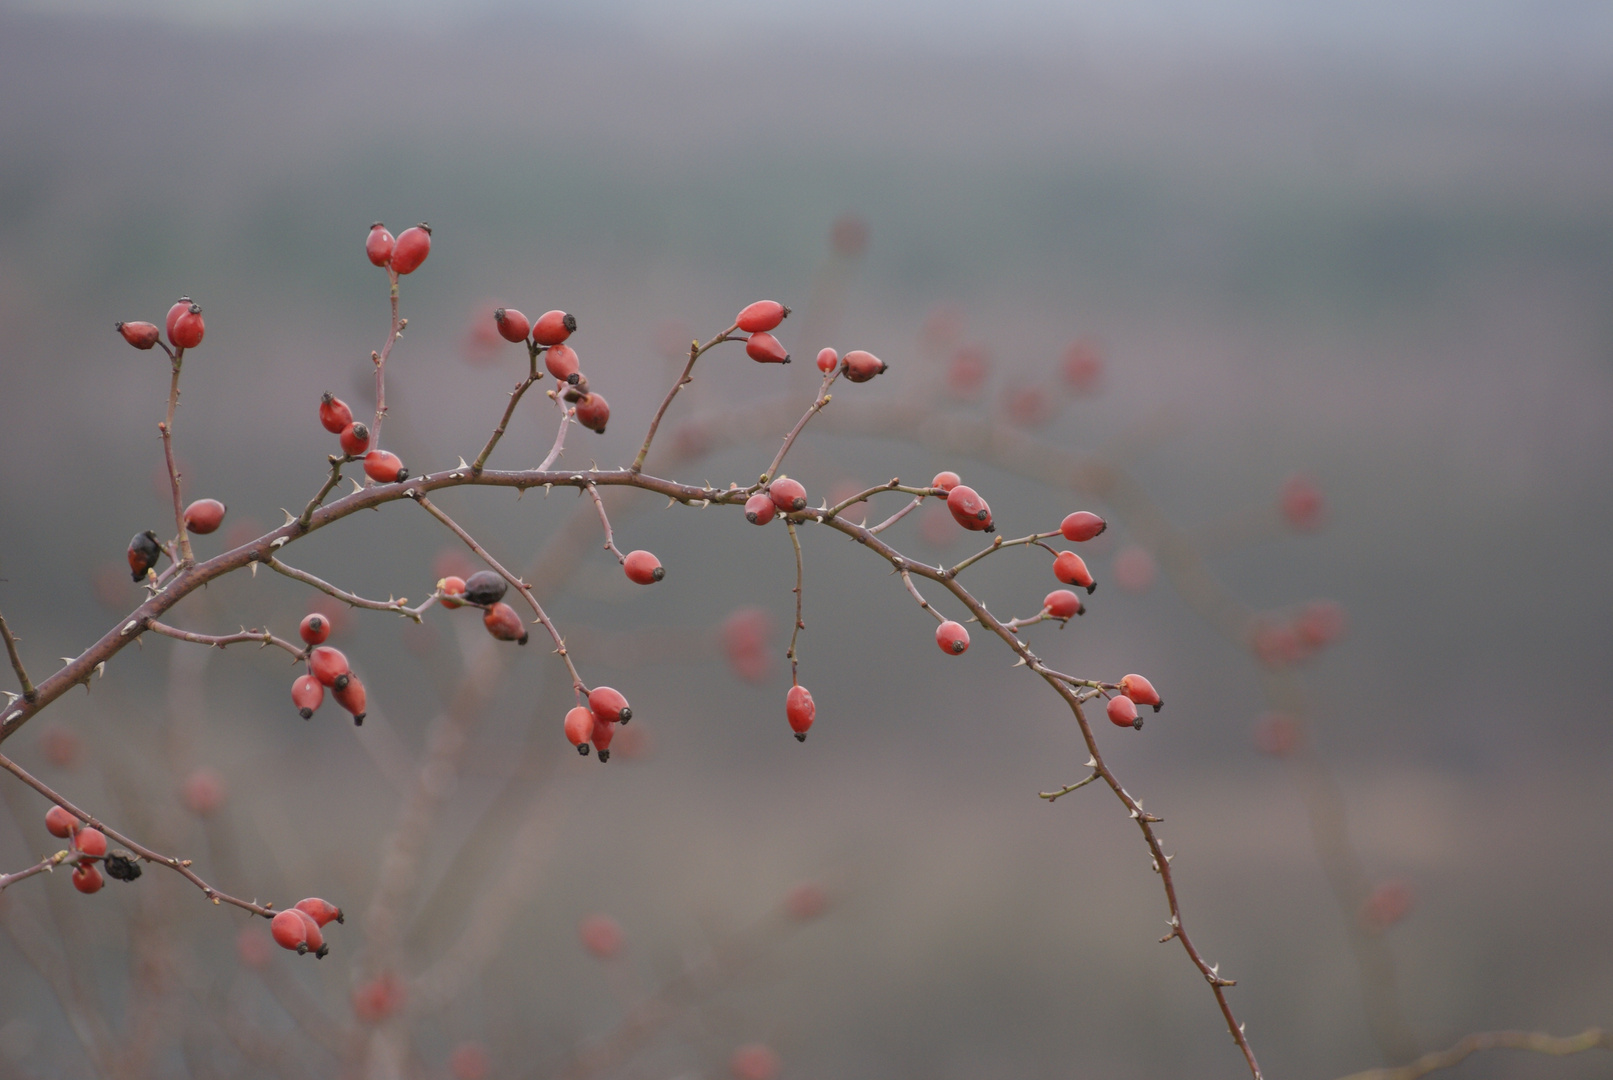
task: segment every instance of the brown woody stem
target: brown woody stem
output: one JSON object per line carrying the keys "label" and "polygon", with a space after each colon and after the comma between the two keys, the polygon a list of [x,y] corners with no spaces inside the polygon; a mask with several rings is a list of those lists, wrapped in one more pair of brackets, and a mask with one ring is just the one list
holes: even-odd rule
{"label": "brown woody stem", "polygon": [[11,663],[22,688],[24,700],[31,703],[37,699],[37,691],[29,679],[18,649],[16,640],[2,614],[0,617],[0,637],[3,637]]}

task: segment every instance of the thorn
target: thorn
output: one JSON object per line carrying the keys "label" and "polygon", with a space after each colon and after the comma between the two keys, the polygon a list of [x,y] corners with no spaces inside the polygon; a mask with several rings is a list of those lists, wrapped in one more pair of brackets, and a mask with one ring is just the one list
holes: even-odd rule
{"label": "thorn", "polygon": [[93,674],[99,677],[104,678],[106,662],[104,661],[98,663],[93,670]]}
{"label": "thorn", "polygon": [[458,469],[468,469],[469,465],[465,460],[461,454],[458,458]]}
{"label": "thorn", "polygon": [[284,521],[282,526],[292,524],[296,519],[289,511],[282,507],[282,511],[286,518],[285,523]]}
{"label": "thorn", "polygon": [[289,538],[283,536],[275,539],[270,545],[271,549],[276,549],[286,544]]}
{"label": "thorn", "polygon": [[1092,768],[1096,768],[1098,763],[1094,757],[1089,756],[1089,760],[1085,763],[1085,767]]}
{"label": "thorn", "polygon": [[138,620],[131,620],[120,630],[120,635],[126,635],[138,625]]}
{"label": "thorn", "polygon": [[675,506],[677,502],[677,499],[673,497],[669,497],[668,503],[665,508],[669,509]]}
{"label": "thorn", "polygon": [[62,662],[71,664],[75,658],[71,657],[61,657],[59,658]]}
{"label": "thorn", "polygon": [[258,567],[258,564],[255,560],[250,563],[250,572],[252,577],[255,578]]}
{"label": "thorn", "polygon": [[8,707],[17,700],[19,699],[20,695],[9,691],[4,691],[8,699],[6,705]]}
{"label": "thorn", "polygon": [[1028,666],[1025,658],[1021,657],[1010,667]]}
{"label": "thorn", "polygon": [[348,478],[353,487],[353,493],[355,494],[362,493],[364,489],[353,477],[349,476]]}

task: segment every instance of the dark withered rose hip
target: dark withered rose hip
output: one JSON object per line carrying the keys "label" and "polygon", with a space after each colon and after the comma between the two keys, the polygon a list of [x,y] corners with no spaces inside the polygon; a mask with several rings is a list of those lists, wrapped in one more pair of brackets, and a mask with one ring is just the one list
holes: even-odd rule
{"label": "dark withered rose hip", "polygon": [[465,580],[463,596],[476,605],[489,606],[502,600],[509,586],[503,577],[491,570],[484,570],[473,574]]}
{"label": "dark withered rose hip", "polygon": [[120,881],[131,882],[141,876],[142,869],[131,852],[120,849],[116,849],[105,856],[102,864],[106,875]]}
{"label": "dark withered rose hip", "polygon": [[127,556],[134,582],[141,582],[146,578],[148,571],[154,568],[161,554],[161,548],[154,533],[149,530],[133,536],[128,547]]}

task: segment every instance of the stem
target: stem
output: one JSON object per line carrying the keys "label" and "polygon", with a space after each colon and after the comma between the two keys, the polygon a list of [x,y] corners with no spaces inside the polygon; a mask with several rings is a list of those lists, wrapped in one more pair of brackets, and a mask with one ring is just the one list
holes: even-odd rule
{"label": "stem", "polygon": [[625,564],[625,556],[614,543],[612,529],[604,506],[596,486],[592,483],[588,483],[585,488],[594,503],[604,530],[605,541],[603,547],[613,553],[620,563]]}
{"label": "stem", "polygon": [[50,871],[70,857],[72,853],[66,850],[62,850],[21,871],[0,875],[0,891],[17,881],[25,879],[40,873]]}
{"label": "stem", "polygon": [[1351,1075],[1342,1080],[1417,1080],[1436,1071],[1454,1067],[1476,1052],[1501,1048],[1526,1050],[1550,1056],[1567,1056],[1598,1048],[1613,1049],[1613,1034],[1593,1026],[1577,1035],[1558,1037],[1536,1032],[1514,1031],[1484,1032],[1469,1034],[1447,1049],[1426,1054],[1404,1066],[1369,1070]]}
{"label": "stem", "polygon": [[907,569],[903,567],[900,571],[904,586],[917,602],[921,608],[927,611],[941,623],[945,622],[944,617],[922,597],[913,583]]}
{"label": "stem", "polygon": [[575,407],[567,406],[557,395],[552,398],[561,410],[560,425],[550,452],[537,468],[540,472],[549,470],[562,454],[567,430],[575,415]]}
{"label": "stem", "polygon": [[923,496],[917,496],[902,509],[879,524],[869,529],[870,534],[876,535],[905,517],[920,505],[923,500]]}
{"label": "stem", "polygon": [[146,621],[145,628],[158,634],[180,640],[222,648],[238,643],[257,642],[263,647],[273,645],[282,649],[299,659],[306,657],[306,650],[274,635],[267,630],[246,630],[230,635],[204,635],[178,629],[152,619]]}
{"label": "stem", "polygon": [[352,606],[374,610],[394,612],[409,618],[419,624],[422,614],[437,598],[436,592],[416,608],[406,607],[406,599],[390,599],[384,602],[370,600],[345,591],[307,572],[288,566],[271,555],[261,561],[270,568],[283,575],[311,586]]}
{"label": "stem", "polygon": [[786,518],[785,522],[794,550],[797,574],[797,580],[794,590],[796,605],[795,619],[789,647],[786,656],[791,665],[792,685],[797,685],[798,656],[796,648],[798,632],[804,628],[803,613],[803,557],[796,527],[794,522]]}
{"label": "stem", "polygon": [[24,700],[32,704],[37,698],[37,690],[30,681],[16,645],[16,640],[4,618],[0,614],[0,636],[4,639],[11,663],[22,687]]}
{"label": "stem", "polygon": [[809,420],[826,406],[832,400],[826,391],[839,375],[840,370],[838,365],[825,375],[815,400],[786,436],[780,449],[760,479],[760,484],[766,485],[775,475],[785,456]]}
{"label": "stem", "polygon": [[159,425],[170,483],[176,524],[180,558],[175,561],[187,566],[194,562],[183,512],[179,478],[172,449],[172,432],[179,394],[179,383],[184,349],[179,349],[174,353],[171,365],[171,385],[165,421]]}
{"label": "stem", "polygon": [[341,456],[330,455],[328,459],[330,466],[330,474],[318,493],[310,501],[297,519],[297,524],[300,530],[306,531],[313,514],[339,483],[342,477],[341,469],[344,464],[357,459],[345,455]]}
{"label": "stem", "polygon": [[388,337],[381,351],[371,355],[375,366],[376,410],[371,430],[372,441],[371,446],[377,448],[381,446],[381,427],[386,411],[384,392],[384,371],[386,362],[395,343],[408,323],[399,319],[399,276],[389,265],[387,269],[390,285],[390,309],[391,319]]}
{"label": "stem", "polygon": [[471,466],[472,474],[480,474],[487,460],[504,433],[516,407],[525,393],[542,376],[536,367],[536,353],[529,348],[532,356],[532,370],[528,377],[519,384],[511,394],[507,407],[499,423],[486,444]]}
{"label": "stem", "polygon": [[1066,786],[1054,792],[1039,792],[1039,798],[1046,800],[1050,803],[1101,778],[1101,774],[1095,771],[1090,775],[1082,780]]}
{"label": "stem", "polygon": [[954,577],[964,569],[993,553],[1004,548],[1029,544],[1042,546],[1041,541],[1060,534],[1059,529],[1050,532],[1034,534],[1012,540],[1005,540],[999,537],[987,548],[965,559],[945,572],[947,577]]}
{"label": "stem", "polygon": [[691,342],[688,360],[682,373],[662,402],[652,420],[643,443],[628,471],[633,474],[640,473],[659,425],[673,399],[684,385],[692,381],[691,372],[695,363],[704,352],[725,341],[732,340],[728,335],[738,329],[736,323],[703,345]]}
{"label": "stem", "polygon": [[518,590],[535,612],[538,620],[550,635],[556,646],[556,652],[563,660],[571,676],[574,691],[579,697],[587,692],[586,684],[582,680],[557,629],[536,599],[528,585],[512,574],[487,552],[474,538],[419,491],[412,488],[406,494],[411,497],[424,509],[451,530],[496,572]]}
{"label": "stem", "polygon": [[100,821],[71,803],[5,756],[0,755],[0,767],[9,772],[49,800],[146,860],[168,867],[196,886],[214,903],[227,903],[263,917],[272,919],[276,913],[272,908],[225,894],[212,887],[190,869],[191,861],[161,854],[142,845]]}
{"label": "stem", "polygon": [[[873,496],[888,491],[897,491],[914,495],[919,502],[926,496],[937,495],[944,497],[946,493],[940,489],[927,487],[916,487],[901,485],[898,477],[883,484],[874,486],[858,493],[823,511],[819,519],[825,521],[836,517],[849,507],[868,500]],[[912,508],[911,506],[888,521],[887,525],[897,520]]]}

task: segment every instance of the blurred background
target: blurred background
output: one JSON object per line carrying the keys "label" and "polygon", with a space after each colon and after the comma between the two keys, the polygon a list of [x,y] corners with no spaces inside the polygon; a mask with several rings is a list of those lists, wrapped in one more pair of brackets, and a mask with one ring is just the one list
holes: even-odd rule
{"label": "blurred background", "polygon": [[[111,333],[117,319],[157,321],[182,292],[205,306],[208,339],[187,358],[176,439],[187,494],[230,506],[204,558],[276,525],[318,489],[333,442],[314,417],[322,390],[371,409],[370,356],[387,332],[386,279],[361,254],[369,223],[434,226],[432,257],[402,284],[407,331],[389,366],[386,441],[417,472],[475,457],[525,362],[490,335],[492,306],[575,312],[582,365],[614,409],[606,435],[572,431],[565,462],[627,463],[685,348],[764,296],[798,309],[778,333],[800,361],[826,345],[873,350],[892,370],[868,386],[845,386],[787,464],[814,496],[954,468],[990,501],[1005,536],[1050,528],[1077,507],[1111,516],[1088,558],[1101,584],[1081,621],[1027,631],[1050,664],[1094,679],[1145,672],[1169,703],[1141,732],[1098,732],[1116,773],[1160,817],[1189,931],[1222,973],[1268,1076],[1333,1078],[1497,1026],[1568,1032],[1613,1023],[1613,946],[1597,930],[1613,889],[1613,561],[1613,12],[1594,2],[1041,4],[747,4],[137,3],[0,4],[0,603],[37,681],[141,601],[122,564],[130,534],[173,527],[155,425],[166,405],[167,365]],[[810,740],[797,746],[782,717],[794,558],[782,529],[751,529],[734,513],[623,500],[612,513],[618,544],[655,550],[669,575],[649,590],[627,584],[572,494],[459,489],[438,500],[510,567],[530,567],[588,679],[624,690],[641,736],[604,769],[563,742],[564,672],[543,644],[494,647],[469,612],[430,611],[423,627],[357,610],[336,635],[371,690],[372,719],[356,730],[331,703],[306,724],[290,708],[284,654],[146,641],[11,739],[4,751],[78,801],[245,897],[325,896],[354,912],[319,962],[238,943],[267,929],[158,873],[79,897],[63,873],[15,884],[0,899],[0,1073],[19,1076],[448,1075],[455,1047],[480,1046],[490,1075],[760,1076],[733,1048],[765,1042],[788,1077],[1246,1076],[1202,981],[1163,934],[1164,902],[1133,824],[1097,786],[1047,806],[1035,794],[1081,779],[1086,755],[1067,712],[982,634],[964,658],[939,655],[928,618],[868,553],[808,528],[802,676],[820,710]],[[702,361],[650,468],[686,481],[752,482],[811,395],[810,363],[764,369],[729,344]],[[286,561],[366,596],[423,598],[458,555],[447,531],[408,505],[389,505],[294,545]],[[238,575],[186,600],[167,621],[208,634],[266,625],[287,637],[318,595],[274,574]],[[1185,549],[1264,626],[1328,598],[1348,615],[1339,640],[1306,658],[1252,649],[1225,605],[1194,605],[1173,583]],[[979,566],[972,587],[999,614],[1032,615],[1053,582],[1041,555],[1009,551]],[[49,852],[42,799],[9,785],[0,871]],[[1562,1059],[1500,1054],[1471,1060],[1462,1077],[1605,1076],[1605,1052]],[[531,394],[492,463],[530,468],[554,439],[553,406]],[[573,1060],[670,980],[652,1038],[602,1065]],[[894,544],[933,563],[974,549],[918,513],[891,530]],[[1113,501],[1074,493],[1071,460],[1125,471],[1136,491]],[[810,922],[768,915],[804,881],[825,889],[828,911]],[[1320,516],[1283,519],[1278,494],[1298,474],[1324,493]],[[602,962],[578,938],[590,914],[616,919],[626,944]],[[768,644],[733,651],[735,610],[763,611]],[[1071,382],[1071,344],[1099,363]],[[376,1014],[387,976],[409,993]]]}

